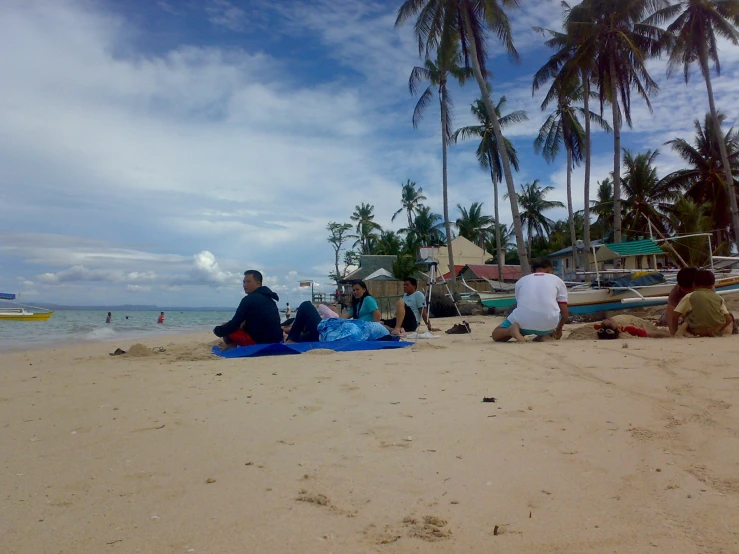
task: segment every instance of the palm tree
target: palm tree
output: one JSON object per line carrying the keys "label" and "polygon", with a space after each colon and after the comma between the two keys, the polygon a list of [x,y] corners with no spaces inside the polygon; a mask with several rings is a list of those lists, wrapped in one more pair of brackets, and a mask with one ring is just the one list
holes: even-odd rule
{"label": "palm tree", "polygon": [[390,221],[394,222],[396,217],[404,211],[407,213],[408,225],[410,227],[413,221],[413,216],[422,204],[423,201],[427,199],[423,194],[423,189],[420,187],[416,188],[416,183],[409,179],[402,186],[401,203],[402,207],[393,214]]}
{"label": "palm tree", "polygon": [[[710,204],[699,204],[688,198],[682,198],[672,209],[669,217],[671,228],[675,234],[686,235],[693,235],[701,233],[710,233],[713,227],[710,215]],[[691,266],[701,266],[706,265],[710,262],[706,252],[704,237],[695,237],[681,238],[671,243],[680,257]]]}
{"label": "palm tree", "polygon": [[609,131],[610,127],[605,120],[593,112],[586,112],[583,107],[573,106],[573,102],[582,100],[585,93],[581,84],[573,79],[568,81],[555,80],[552,86],[552,90],[542,104],[542,110],[546,109],[550,102],[556,101],[557,107],[549,116],[542,126],[534,143],[536,153],[542,153],[546,161],[550,163],[556,158],[563,145],[566,152],[566,174],[568,210],[568,218],[573,258],[573,267],[575,267],[577,234],[575,229],[574,212],[572,196],[572,171],[575,165],[582,161],[585,148],[586,136],[579,119],[578,114],[587,120],[592,120],[603,128]]}
{"label": "palm tree", "polygon": [[382,231],[376,243],[373,253],[379,255],[399,255],[403,250],[403,240],[395,231]]}
{"label": "palm tree", "polygon": [[457,206],[461,213],[460,217],[456,221],[456,225],[460,235],[484,249],[485,242],[491,230],[491,226],[494,222],[490,216],[482,215],[482,209],[483,203],[473,202],[470,207],[469,210],[459,204]]}
{"label": "palm tree", "polygon": [[649,222],[663,234],[667,229],[668,223],[667,214],[680,197],[676,185],[669,181],[657,178],[657,170],[653,163],[660,154],[657,150],[634,155],[628,150],[624,148],[624,167],[625,171],[622,184],[625,193],[623,223],[626,228],[637,234],[651,235]]}
{"label": "palm tree", "polygon": [[[591,95],[595,95],[593,87],[598,85],[591,82],[594,71],[593,60],[586,58],[577,58],[578,66],[574,66],[577,49],[580,45],[575,37],[571,37],[564,33],[541,28],[534,29],[551,37],[544,43],[556,51],[544,65],[535,74],[532,86],[532,94],[551,79],[566,81],[570,79],[579,78],[583,88],[583,106],[585,113],[590,113],[590,104]],[[584,184],[583,188],[584,204],[584,223],[583,236],[585,251],[589,252],[591,248],[590,217],[590,188],[592,157],[591,146],[592,142],[591,123],[589,118],[585,118],[585,139],[582,145],[584,161]],[[563,18],[565,22],[572,7],[562,0],[563,12]],[[550,96],[556,92],[556,87],[551,87],[546,99],[553,100]]]}
{"label": "palm tree", "polygon": [[406,249],[416,254],[419,247],[424,246],[438,246],[444,243],[445,236],[442,230],[444,226],[443,218],[438,214],[432,213],[430,208],[426,206],[422,206],[418,211],[410,228],[401,229],[400,232],[406,233]]}
{"label": "palm tree", "polygon": [[456,50],[460,42],[466,65],[471,67],[481,93],[482,99],[496,138],[510,200],[517,245],[522,271],[526,274],[530,272],[520,215],[515,198],[516,193],[509,158],[504,146],[505,142],[486,81],[486,30],[497,37],[513,60],[518,60],[518,54],[513,44],[510,22],[504,8],[518,6],[518,0],[406,0],[399,9],[396,21],[397,27],[418,13],[414,31],[418,40],[419,52],[426,55],[440,47],[443,51]]}
{"label": "palm tree", "polygon": [[554,189],[551,185],[543,188],[539,187],[539,180],[537,179],[532,183],[528,183],[521,185],[520,193],[516,193],[515,200],[520,208],[522,221],[527,230],[528,248],[528,255],[531,256],[531,247],[534,236],[547,237],[554,222],[543,214],[546,211],[555,208],[564,208],[564,204],[558,201],[549,201],[545,199],[546,195]]}
{"label": "palm tree", "polygon": [[[494,231],[488,234],[488,239],[485,246],[486,251],[491,252],[496,252],[496,262],[501,272],[502,265],[506,263],[506,253],[510,250],[515,250],[515,237],[513,229],[505,224],[497,224],[493,223]],[[498,256],[502,256],[502,263],[498,258]]]}
{"label": "palm tree", "polygon": [[614,196],[614,240],[618,243],[622,238],[621,193],[621,128],[623,119],[631,127],[631,92],[633,87],[652,111],[649,94],[658,90],[657,84],[648,73],[646,66],[647,59],[657,55],[665,46],[666,31],[648,23],[648,18],[658,9],[668,5],[668,0],[585,0],[580,4],[572,8],[566,16],[566,32],[577,46],[573,57],[572,68],[593,67],[592,78],[598,84],[601,112],[607,102],[611,104],[614,135],[614,167],[613,174]]}
{"label": "palm tree", "polygon": [[596,193],[596,200],[591,200],[591,211],[597,215],[596,225],[601,228],[601,240],[605,243],[606,237],[610,232],[608,221],[612,221],[613,211],[613,185],[611,179],[607,178],[602,181],[598,182],[598,189]]}
{"label": "palm tree", "polygon": [[[503,170],[496,137],[489,119],[482,99],[478,99],[471,105],[471,110],[481,125],[464,127],[455,131],[451,139],[455,142],[478,136],[481,140],[476,152],[478,161],[482,167],[490,171],[494,195],[494,220],[497,224],[500,220],[499,216],[498,185],[503,180]],[[506,97],[502,96],[495,108],[501,129],[505,128],[512,124],[528,120],[526,113],[522,110],[517,111],[501,116],[502,109],[506,102]],[[503,137],[511,166],[517,171],[519,170],[519,162],[517,152],[513,145],[507,138]],[[499,275],[503,275],[503,266],[505,262],[505,257],[502,251],[502,237],[496,237],[495,243],[499,248],[496,252],[499,271]],[[498,233],[501,229],[500,225],[495,224],[494,232]]]}
{"label": "palm tree", "polygon": [[356,223],[356,230],[358,239],[354,246],[359,245],[362,254],[371,254],[373,245],[377,238],[375,231],[382,231],[381,226],[374,221],[374,206],[363,202],[355,207],[355,211],[349,218]]}
{"label": "palm tree", "polygon": [[735,189],[731,185],[734,181],[729,155],[723,137],[719,113],[716,109],[710,73],[710,63],[712,63],[718,77],[720,72],[717,37],[728,39],[734,45],[739,44],[739,0],[683,0],[656,13],[654,20],[660,22],[670,20],[678,16],[668,27],[668,32],[675,38],[671,42],[668,75],[672,73],[676,67],[683,66],[685,82],[689,81],[690,67],[694,62],[698,63],[706,85],[713,128],[720,151],[720,155],[725,178],[724,183],[728,190],[728,196],[735,242],[739,243],[739,214]]}
{"label": "palm tree", "polygon": [[[442,146],[442,182],[444,223],[445,225],[449,266],[454,268],[451,229],[451,222],[449,217],[447,168],[447,146],[451,138],[452,102],[447,87],[447,80],[450,75],[463,83],[467,77],[469,72],[458,64],[461,60],[459,53],[455,50],[438,48],[437,53],[437,60],[426,59],[424,67],[413,67],[409,81],[410,94],[415,95],[418,84],[422,82],[429,82],[428,87],[421,95],[414,110],[413,119],[413,127],[417,128],[426,107],[433,97],[435,88],[437,92],[440,106]],[[452,293],[456,293],[456,275],[452,272],[450,283]]]}
{"label": "palm tree", "polygon": [[[672,173],[664,179],[684,191],[686,196],[700,205],[710,203],[709,215],[713,223],[715,245],[729,240],[727,229],[733,220],[728,208],[730,204],[728,192],[732,188],[725,185],[725,172],[721,152],[721,143],[728,156],[731,172],[739,171],[739,131],[730,130],[718,141],[712,114],[706,114],[703,123],[696,119],[694,125],[696,133],[692,144],[681,138],[674,139],[667,142],[682,158],[690,167]],[[724,114],[718,111],[719,127],[725,120]],[[735,179],[734,187],[738,186]]]}

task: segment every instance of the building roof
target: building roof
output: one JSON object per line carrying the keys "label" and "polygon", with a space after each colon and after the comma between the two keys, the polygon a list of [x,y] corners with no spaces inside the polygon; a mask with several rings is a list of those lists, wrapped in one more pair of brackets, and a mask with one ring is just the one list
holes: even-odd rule
{"label": "building roof", "polygon": [[606,261],[623,257],[629,257],[647,255],[662,255],[666,253],[651,239],[642,239],[640,240],[610,244],[605,244],[598,250],[597,255],[598,261]]}
{"label": "building roof", "polygon": [[381,268],[364,278],[365,281],[378,280],[393,280],[397,281],[396,277],[389,271],[383,268]]}
{"label": "building roof", "polygon": [[[499,280],[498,264],[485,264],[483,265],[469,265],[465,266],[474,276],[480,279]],[[503,265],[503,280],[509,280],[514,281],[519,279],[522,277],[522,273],[520,265]]]}
{"label": "building roof", "polygon": [[[547,255],[547,258],[556,258],[566,256],[572,256],[572,246],[569,246],[553,253]],[[591,242],[591,246],[600,247],[604,244],[599,240],[595,240]]]}
{"label": "building roof", "polygon": [[344,283],[354,281],[363,280],[380,269],[384,269],[391,273],[393,263],[398,257],[394,255],[360,255],[360,267],[339,282]]}
{"label": "building roof", "polygon": [[[455,267],[455,276],[459,276],[462,270],[464,269],[465,265],[459,265],[455,264],[454,269]],[[446,280],[448,280],[451,276],[451,272],[448,272],[442,277]]]}

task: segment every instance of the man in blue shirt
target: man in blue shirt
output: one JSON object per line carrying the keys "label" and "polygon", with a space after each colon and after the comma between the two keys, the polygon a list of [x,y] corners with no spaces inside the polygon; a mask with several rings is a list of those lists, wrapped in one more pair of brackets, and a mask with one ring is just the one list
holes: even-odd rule
{"label": "man in blue shirt", "polygon": [[417,290],[417,279],[410,277],[403,282],[404,295],[396,304],[396,314],[395,318],[381,321],[393,335],[399,335],[404,332],[415,332],[421,323],[425,323],[430,331],[439,330],[431,328],[426,305],[426,301],[423,293]]}

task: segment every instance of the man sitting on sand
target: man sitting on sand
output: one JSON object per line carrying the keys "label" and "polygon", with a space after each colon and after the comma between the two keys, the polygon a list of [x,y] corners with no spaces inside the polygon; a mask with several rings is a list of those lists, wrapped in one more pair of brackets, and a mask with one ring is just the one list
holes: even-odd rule
{"label": "man sitting on sand", "polygon": [[562,334],[562,329],[568,318],[567,295],[566,285],[560,278],[552,274],[552,264],[547,258],[541,258],[533,261],[532,266],[533,273],[523,277],[516,282],[515,289],[515,294],[517,306],[499,327],[492,332],[492,339],[497,342],[505,342],[513,338],[518,342],[523,342],[526,335],[535,335],[537,341],[544,340],[544,337],[552,337],[559,340]]}
{"label": "man sitting on sand", "polygon": [[673,311],[670,321],[670,334],[675,337],[678,333],[678,322],[680,317],[685,317],[685,324],[680,330],[680,334],[687,332],[693,335],[704,337],[718,336],[731,334],[733,325],[733,317],[728,310],[722,297],[714,291],[715,277],[711,271],[705,270],[697,270],[695,277],[695,291],[684,297]]}
{"label": "man sitting on sand", "polygon": [[404,332],[415,332],[422,321],[426,324],[429,331],[434,331],[439,329],[432,329],[428,315],[425,298],[422,292],[417,290],[417,279],[410,277],[403,281],[404,296],[396,302],[396,314],[395,318],[381,321],[392,335],[398,336]]}
{"label": "man sitting on sand", "polygon": [[283,333],[280,324],[280,314],[276,303],[280,298],[266,286],[262,286],[263,276],[259,271],[249,270],[244,273],[243,286],[246,295],[240,303],[232,320],[214,328],[213,332],[217,336],[223,338],[226,348],[259,344],[278,343],[282,341]]}

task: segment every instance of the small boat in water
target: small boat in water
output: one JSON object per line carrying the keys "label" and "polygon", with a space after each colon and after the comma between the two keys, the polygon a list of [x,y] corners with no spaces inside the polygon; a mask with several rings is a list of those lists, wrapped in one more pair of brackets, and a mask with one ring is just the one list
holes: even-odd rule
{"label": "small boat in water", "polygon": [[[16,306],[12,307],[0,307],[0,321],[5,321],[9,320],[18,321],[47,321],[54,313],[54,311],[45,311],[31,312],[20,306]],[[16,300],[16,294],[0,293],[0,300]]]}

